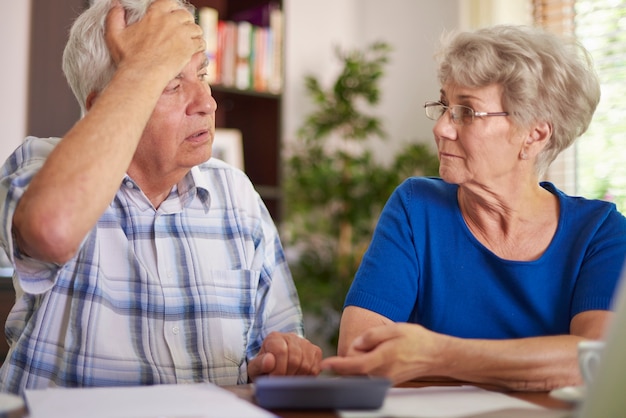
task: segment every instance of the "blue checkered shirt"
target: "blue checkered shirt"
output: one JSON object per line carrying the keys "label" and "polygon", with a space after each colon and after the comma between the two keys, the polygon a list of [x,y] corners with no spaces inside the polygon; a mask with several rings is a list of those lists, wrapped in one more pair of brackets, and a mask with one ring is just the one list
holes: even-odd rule
{"label": "blue checkered shirt", "polygon": [[2,228],[0,242],[15,264],[14,284],[18,299],[8,318],[5,329],[11,351],[0,371],[0,391],[22,393],[27,388],[163,384],[209,381],[221,385],[247,383],[247,361],[256,355],[264,338],[272,331],[303,333],[301,312],[295,287],[286,262],[277,231],[267,210],[245,174],[214,158],[192,169],[174,188],[167,198],[156,211],[132,178],[125,176],[113,201],[87,236],[75,258],[60,266],[29,259],[19,252],[11,236],[12,216],[20,197],[59,139],[30,138],[6,161],[1,173],[0,193]]}

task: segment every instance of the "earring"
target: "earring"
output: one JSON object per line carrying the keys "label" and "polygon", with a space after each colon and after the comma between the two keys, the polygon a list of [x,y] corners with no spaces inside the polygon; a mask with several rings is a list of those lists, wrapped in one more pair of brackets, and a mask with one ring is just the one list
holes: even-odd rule
{"label": "earring", "polygon": [[525,160],[529,159],[528,158],[528,155],[525,150],[522,150],[520,153],[520,159]]}

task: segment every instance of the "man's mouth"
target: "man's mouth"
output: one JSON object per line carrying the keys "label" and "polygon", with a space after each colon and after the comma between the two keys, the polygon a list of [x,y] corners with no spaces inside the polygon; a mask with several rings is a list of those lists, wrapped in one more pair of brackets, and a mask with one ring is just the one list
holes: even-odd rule
{"label": "man's mouth", "polygon": [[206,136],[208,132],[208,130],[202,130],[194,133],[186,138],[188,140],[196,140],[199,138]]}

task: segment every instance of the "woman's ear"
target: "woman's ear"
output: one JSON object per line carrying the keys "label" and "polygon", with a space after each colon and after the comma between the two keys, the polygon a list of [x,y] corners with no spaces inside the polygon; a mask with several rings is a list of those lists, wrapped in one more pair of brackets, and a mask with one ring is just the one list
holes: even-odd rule
{"label": "woman's ear", "polygon": [[546,145],[552,134],[552,127],[550,123],[546,121],[538,123],[533,129],[530,134],[529,138],[527,139],[527,143],[529,144],[534,142],[538,142],[542,143],[542,147]]}
{"label": "woman's ear", "polygon": [[521,160],[526,160],[539,154],[542,149],[547,146],[552,134],[552,127],[550,123],[543,121],[545,122],[540,122],[531,128],[527,135],[519,155]]}

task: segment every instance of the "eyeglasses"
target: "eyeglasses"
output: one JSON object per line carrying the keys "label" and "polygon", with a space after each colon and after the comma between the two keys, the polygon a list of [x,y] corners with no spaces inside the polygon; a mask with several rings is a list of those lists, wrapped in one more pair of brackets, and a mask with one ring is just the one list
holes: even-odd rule
{"label": "eyeglasses", "polygon": [[426,116],[432,120],[438,120],[445,113],[449,111],[453,123],[461,126],[464,125],[468,125],[472,123],[475,117],[496,116],[508,116],[509,112],[478,112],[470,107],[462,105],[447,106],[440,102],[431,101],[427,101],[424,106]]}

